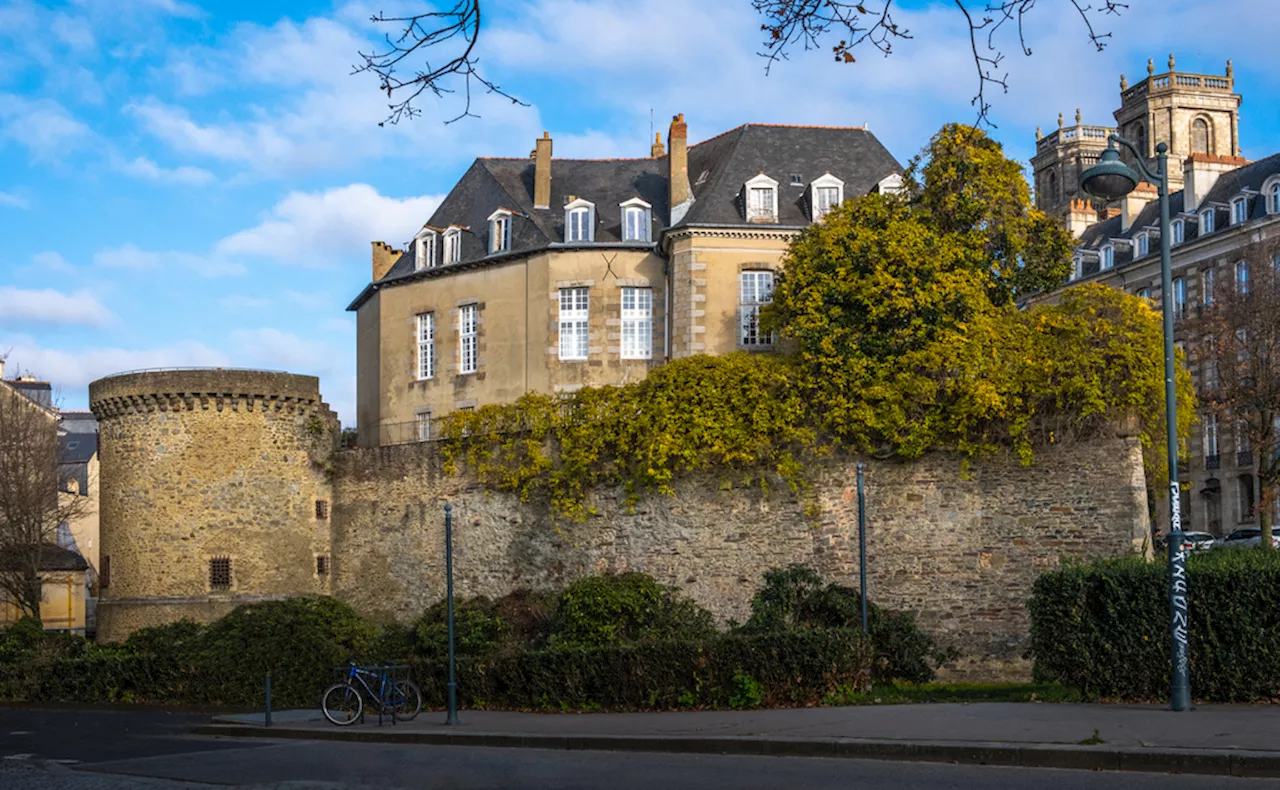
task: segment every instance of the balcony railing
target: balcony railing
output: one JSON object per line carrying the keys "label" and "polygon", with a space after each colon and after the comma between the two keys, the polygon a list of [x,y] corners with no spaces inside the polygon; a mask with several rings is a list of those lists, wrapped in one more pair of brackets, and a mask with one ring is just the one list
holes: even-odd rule
{"label": "balcony railing", "polygon": [[1251,449],[1237,452],[1237,466],[1251,466],[1253,463],[1253,457]]}
{"label": "balcony railing", "polygon": [[1224,91],[1229,92],[1233,90],[1233,77],[1198,75],[1170,72],[1165,74],[1149,77],[1125,90],[1122,94],[1122,104],[1127,104],[1140,99],[1152,90],[1163,90],[1171,87],[1190,88],[1213,91]]}
{"label": "balcony railing", "polygon": [[1073,141],[1078,139],[1095,141],[1101,146],[1105,147],[1108,136],[1116,130],[1112,127],[1085,125],[1077,125],[1056,130],[1037,141],[1037,151],[1041,151],[1062,143]]}
{"label": "balcony railing", "polygon": [[1211,455],[1204,456],[1204,466],[1206,470],[1215,470],[1220,468],[1220,455],[1216,454]]}

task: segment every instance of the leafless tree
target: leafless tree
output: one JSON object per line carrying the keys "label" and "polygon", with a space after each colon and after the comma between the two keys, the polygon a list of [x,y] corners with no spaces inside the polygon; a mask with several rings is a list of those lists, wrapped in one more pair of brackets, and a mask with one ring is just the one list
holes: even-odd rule
{"label": "leafless tree", "polygon": [[56,413],[32,402],[5,383],[0,382],[0,589],[23,613],[39,619],[43,590],[42,557],[45,547],[56,542],[58,527],[82,515],[88,506],[84,497],[60,495],[64,488],[64,472],[60,471]]}
{"label": "leafless tree", "polygon": [[[914,38],[909,30],[899,25],[894,17],[894,0],[751,0],[754,9],[764,18],[762,29],[766,35],[762,56],[767,60],[766,70],[797,47],[810,50],[825,46],[824,40],[840,37],[831,47],[835,61],[843,63],[855,63],[855,49],[869,47],[885,56],[892,54],[895,43]],[[1026,57],[1033,53],[1026,40],[1026,19],[1037,6],[1037,0],[952,0],[959,16],[964,17],[977,78],[977,90],[971,102],[979,110],[976,125],[990,125],[988,92],[997,89],[1007,93],[1008,79],[1003,49],[998,43],[998,35],[1008,27],[1016,28],[1017,46]],[[1129,4],[1115,0],[1067,0],[1079,14],[1092,44],[1099,51],[1104,49],[1111,34],[1094,27],[1098,17],[1117,14]]]}
{"label": "leafless tree", "polygon": [[1198,340],[1195,355],[1202,366],[1201,404],[1204,409],[1236,434],[1242,450],[1253,453],[1261,496],[1257,508],[1262,534],[1260,545],[1270,550],[1273,527],[1272,511],[1280,481],[1280,270],[1280,238],[1251,242],[1224,272],[1216,272],[1212,303],[1204,306],[1194,328]]}
{"label": "leafless tree", "polygon": [[[372,22],[392,26],[395,32],[385,35],[383,47],[370,53],[361,52],[353,73],[376,73],[382,91],[391,99],[388,116],[380,125],[418,116],[421,110],[413,104],[424,92],[439,96],[461,92],[463,110],[446,124],[471,115],[473,92],[493,93],[524,106],[523,102],[480,74],[477,46],[481,30],[481,0],[456,0],[450,9],[396,17],[373,15]],[[778,61],[788,59],[795,47],[810,50],[825,46],[824,39],[842,37],[831,46],[836,62],[856,63],[855,50],[870,47],[888,57],[896,42],[914,37],[894,20],[895,0],[751,0],[752,8],[763,17],[765,73]],[[1025,22],[1039,0],[952,0],[966,25],[979,86],[971,102],[978,110],[977,124],[990,124],[988,92],[997,88],[1007,93],[1008,77],[1003,50],[997,43],[999,33],[1009,27],[1016,28],[1017,45],[1025,56],[1033,54],[1026,42]],[[1095,27],[1098,18],[1118,14],[1129,4],[1115,0],[1061,0],[1070,3],[1081,18],[1090,42],[1101,52],[1112,35]]]}

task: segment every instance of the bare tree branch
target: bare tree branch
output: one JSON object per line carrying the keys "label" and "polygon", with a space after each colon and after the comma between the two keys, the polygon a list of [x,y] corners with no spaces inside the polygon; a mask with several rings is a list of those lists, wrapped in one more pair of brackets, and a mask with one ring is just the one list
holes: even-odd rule
{"label": "bare tree branch", "polygon": [[[415,117],[422,112],[413,103],[427,91],[438,97],[462,91],[463,108],[460,114],[446,121],[451,123],[465,117],[478,117],[472,110],[473,90],[500,95],[517,105],[528,106],[481,74],[476,49],[481,28],[480,0],[457,0],[449,11],[435,11],[403,17],[373,16],[371,22],[396,26],[398,33],[385,35],[385,48],[369,53],[359,52],[364,64],[353,67],[353,74],[368,72],[378,76],[380,89],[391,99],[399,99],[388,104],[389,114],[379,125],[396,124],[402,119]],[[420,57],[424,67],[406,75],[401,71],[406,62]],[[438,51],[446,53],[433,67],[430,57]]]}
{"label": "bare tree branch", "polygon": [[[892,14],[894,0],[752,0],[753,9],[764,17],[762,28],[766,35],[762,55],[766,60],[766,75],[777,61],[788,59],[788,52],[798,46],[807,51],[819,47],[821,40],[829,34],[843,36],[831,47],[837,62],[856,63],[853,51],[860,46],[870,46],[886,56],[891,54],[895,40],[911,39],[912,35],[895,22]],[[977,10],[975,0],[952,0],[968,28],[971,52],[978,81],[977,90],[971,102],[979,110],[975,125],[996,126],[990,119],[991,104],[986,97],[990,89],[1008,90],[1008,72],[1000,73],[1005,54],[997,43],[997,35],[1007,23],[1016,25],[1018,45],[1024,57],[1033,54],[1026,42],[1025,18],[1036,6],[1038,0],[989,0]],[[1104,49],[1111,33],[1098,33],[1093,17],[1117,14],[1128,5],[1117,0],[1100,0],[1096,7],[1085,0],[1068,0],[1081,16],[1091,41],[1098,50]]]}

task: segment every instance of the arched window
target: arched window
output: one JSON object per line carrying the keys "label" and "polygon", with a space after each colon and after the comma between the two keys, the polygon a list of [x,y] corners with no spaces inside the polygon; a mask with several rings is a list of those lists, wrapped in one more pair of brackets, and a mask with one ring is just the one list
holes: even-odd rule
{"label": "arched window", "polygon": [[595,212],[594,205],[588,201],[580,199],[575,199],[565,206],[565,242],[589,242],[594,241],[594,218]]}
{"label": "arched window", "polygon": [[425,227],[415,236],[414,245],[414,252],[415,272],[435,266],[436,258],[436,231]]}
{"label": "arched window", "polygon": [[489,252],[493,254],[510,251],[511,247],[512,227],[512,213],[504,209],[499,209],[489,216]]}
{"label": "arched window", "polygon": [[1133,134],[1138,149],[1144,158],[1150,156],[1150,152],[1148,148],[1147,133],[1144,125],[1140,123],[1135,126]]}
{"label": "arched window", "polygon": [[1266,209],[1269,214],[1273,214],[1280,213],[1280,179],[1273,181],[1263,189],[1266,197]]}
{"label": "arched window", "polygon": [[651,205],[637,197],[620,204],[622,232],[622,241],[645,242],[651,241]]}
{"label": "arched window", "polygon": [[1056,201],[1060,198],[1057,179],[1056,172],[1050,171],[1049,176],[1049,193],[1048,197],[1052,200]]}
{"label": "arched window", "polygon": [[1203,118],[1198,118],[1193,121],[1191,129],[1192,153],[1210,153],[1211,139],[1210,129],[1207,121]]}
{"label": "arched window", "polygon": [[457,227],[449,227],[444,234],[444,248],[443,263],[448,264],[457,263],[461,261],[461,229]]}

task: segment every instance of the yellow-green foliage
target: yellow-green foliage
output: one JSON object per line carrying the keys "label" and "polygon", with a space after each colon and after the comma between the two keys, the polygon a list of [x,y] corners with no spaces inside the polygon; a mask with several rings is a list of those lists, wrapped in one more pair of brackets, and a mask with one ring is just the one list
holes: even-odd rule
{"label": "yellow-green foliage", "polygon": [[[771,471],[798,490],[809,455],[835,449],[911,459],[931,450],[953,450],[970,457],[1011,447],[1029,464],[1036,444],[1088,437],[1130,416],[1137,417],[1152,476],[1158,481],[1164,442],[1161,321],[1144,301],[1098,284],[1071,289],[1055,304],[1018,310],[1016,300],[1065,278],[1072,242],[1064,230],[1032,207],[1019,167],[978,130],[945,126],[908,171],[909,196],[870,195],[846,203],[803,231],[792,244],[764,321],[786,339],[787,356],[735,355],[678,359],[653,371],[644,381],[620,387],[587,388],[565,396],[527,395],[513,404],[455,413],[446,420],[444,448],[451,469],[464,463],[488,486],[548,501],[556,512],[580,518],[586,514],[586,493],[601,484],[624,484],[633,497],[645,488],[670,493],[672,478],[682,472],[710,468],[760,480]],[[1182,433],[1194,417],[1190,376],[1179,366]]]}

